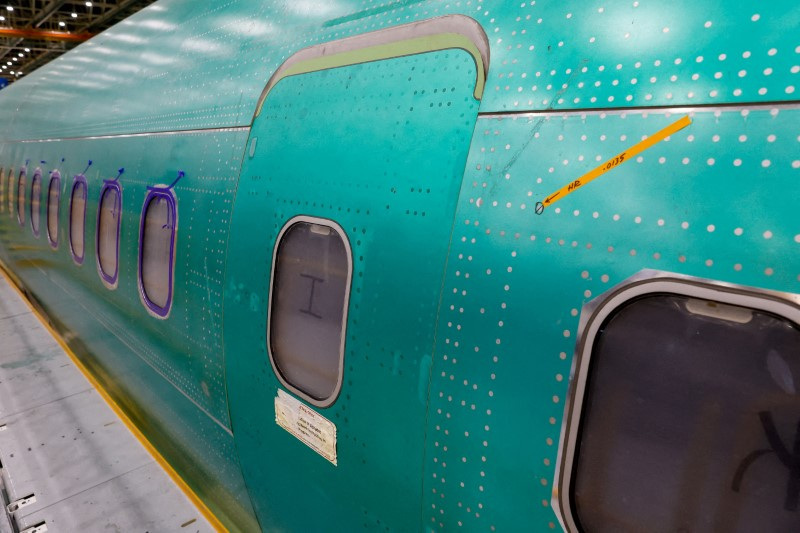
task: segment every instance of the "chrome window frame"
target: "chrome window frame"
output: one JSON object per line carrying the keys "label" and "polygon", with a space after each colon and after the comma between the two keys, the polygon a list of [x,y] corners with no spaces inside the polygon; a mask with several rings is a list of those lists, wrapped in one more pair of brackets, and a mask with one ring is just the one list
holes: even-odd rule
{"label": "chrome window frame", "polygon": [[[344,363],[349,303],[352,284],[353,268],[352,248],[347,235],[342,226],[333,220],[303,215],[291,217],[284,225],[275,240],[269,282],[269,297],[267,309],[267,329],[266,346],[271,366],[280,383],[291,392],[316,407],[325,408],[334,404],[340,394],[343,381]],[[343,242],[347,256],[348,274],[345,288],[341,332],[341,339],[339,349],[339,358],[337,382],[329,398],[318,400],[288,382],[282,374],[276,364],[271,343],[271,329],[274,287],[277,257],[281,242],[287,231],[297,223],[306,223],[324,226],[336,231]]]}
{"label": "chrome window frame", "polygon": [[562,526],[568,532],[579,532],[572,491],[577,444],[580,432],[592,351],[599,329],[607,318],[632,300],[651,294],[670,294],[713,301],[771,313],[800,326],[800,295],[738,285],[702,278],[654,270],[643,270],[584,305],[580,317],[575,354],[571,371],[571,381],[561,430],[559,450],[553,485],[554,489],[551,504]]}

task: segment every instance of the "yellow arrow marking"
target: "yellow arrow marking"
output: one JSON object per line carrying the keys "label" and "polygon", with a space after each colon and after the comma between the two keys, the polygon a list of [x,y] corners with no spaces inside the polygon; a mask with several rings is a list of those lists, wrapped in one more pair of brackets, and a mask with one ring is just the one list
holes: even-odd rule
{"label": "yellow arrow marking", "polygon": [[640,153],[687,126],[692,122],[689,116],[687,115],[649,137],[636,144],[563,187],[554,193],[546,197],[544,201],[536,203],[536,214],[542,214],[544,207],[549,206],[587,184],[596,178],[626,161],[631,159]]}

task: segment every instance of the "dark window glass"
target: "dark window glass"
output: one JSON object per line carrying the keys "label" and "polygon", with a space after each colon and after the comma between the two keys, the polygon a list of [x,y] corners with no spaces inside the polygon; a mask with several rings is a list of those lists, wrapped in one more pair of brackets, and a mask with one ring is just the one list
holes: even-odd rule
{"label": "dark window glass", "polygon": [[70,199],[70,209],[69,228],[70,246],[74,261],[78,264],[82,264],[84,259],[85,249],[85,221],[87,190],[87,184],[84,177],[79,175],[75,178]]}
{"label": "dark window glass", "polygon": [[20,170],[17,185],[17,218],[20,225],[24,225],[25,221],[25,201],[26,179],[26,174],[25,170]]}
{"label": "dark window glass", "polygon": [[119,249],[119,236],[121,213],[121,190],[116,182],[106,182],[101,192],[98,212],[97,235],[97,255],[99,272],[104,281],[111,286],[115,286],[117,281]]}
{"label": "dark window glass", "polygon": [[771,313],[670,294],[645,296],[624,305],[607,318],[594,340],[573,474],[571,499],[574,513],[584,532],[701,532],[800,531],[800,331],[797,325]]}
{"label": "dark window glass", "polygon": [[318,402],[332,402],[340,384],[346,309],[351,274],[349,252],[342,234],[323,222],[317,223],[301,221],[291,224],[283,233],[277,246],[273,275],[269,335],[270,353],[274,364],[284,382]]}
{"label": "dark window glass", "polygon": [[140,287],[144,302],[157,316],[166,317],[169,312],[172,296],[172,282],[174,259],[176,212],[175,201],[169,192],[154,191],[150,193],[145,203],[140,231]]}
{"label": "dark window glass", "polygon": [[48,239],[51,245],[55,248],[58,244],[59,217],[60,199],[60,175],[57,171],[52,173],[48,189],[47,212],[47,221]]}
{"label": "dark window glass", "polygon": [[30,203],[31,217],[31,226],[34,236],[38,237],[40,232],[40,212],[41,190],[41,172],[36,171],[32,177],[31,188],[31,199]]}

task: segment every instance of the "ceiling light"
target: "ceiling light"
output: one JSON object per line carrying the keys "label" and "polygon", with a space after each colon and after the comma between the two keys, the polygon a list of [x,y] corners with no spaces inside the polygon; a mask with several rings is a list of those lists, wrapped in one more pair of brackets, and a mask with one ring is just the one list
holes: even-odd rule
{"label": "ceiling light", "polygon": [[0,21],[5,21],[5,17],[0,15]]}
{"label": "ceiling light", "polygon": [[9,61],[8,60],[7,65],[11,66],[9,65],[11,65],[13,64]]}
{"label": "ceiling light", "polygon": [[18,56],[20,57],[24,57],[24,54],[23,53],[19,53]]}
{"label": "ceiling light", "polygon": [[58,23],[60,27],[65,27],[66,25],[66,23],[62,21],[61,21]]}
{"label": "ceiling light", "polygon": [[27,52],[25,53],[30,52],[30,48],[25,48],[24,51]]}
{"label": "ceiling light", "polygon": [[12,57],[13,62],[14,61],[18,61],[18,58],[16,57]]}
{"label": "ceiling light", "polygon": [[16,75],[15,71],[10,71],[10,74],[14,75],[15,73]]}
{"label": "ceiling light", "polygon": [[76,18],[78,17],[77,13],[73,12],[72,14],[71,12],[71,16],[72,18]]}
{"label": "ceiling light", "polygon": [[23,72],[19,71],[17,71],[16,75],[18,76],[23,75]]}
{"label": "ceiling light", "polygon": [[92,5],[93,5],[91,1],[88,1],[85,3],[86,7],[92,7]]}
{"label": "ceiling light", "polygon": [[14,8],[11,6],[9,5],[6,7],[7,11],[14,11]]}

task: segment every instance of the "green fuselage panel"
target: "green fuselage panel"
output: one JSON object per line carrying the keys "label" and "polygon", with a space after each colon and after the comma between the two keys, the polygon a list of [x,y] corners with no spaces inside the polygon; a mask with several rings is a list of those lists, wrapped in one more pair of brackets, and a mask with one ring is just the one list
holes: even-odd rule
{"label": "green fuselage panel", "polygon": [[[439,299],[452,223],[478,107],[473,95],[476,77],[474,56],[462,50],[445,50],[291,76],[280,81],[269,94],[253,126],[235,204],[225,293],[226,363],[232,422],[245,477],[263,527],[302,531],[338,528],[346,532],[370,522],[402,530],[419,529],[428,383]],[[341,394],[331,407],[317,411],[337,425],[339,461],[336,467],[276,424],[273,401],[281,386],[271,367],[266,340],[271,261],[276,236],[285,223],[297,214],[328,219],[342,225],[352,249],[353,268]],[[400,498],[386,498],[386,489]]]}

